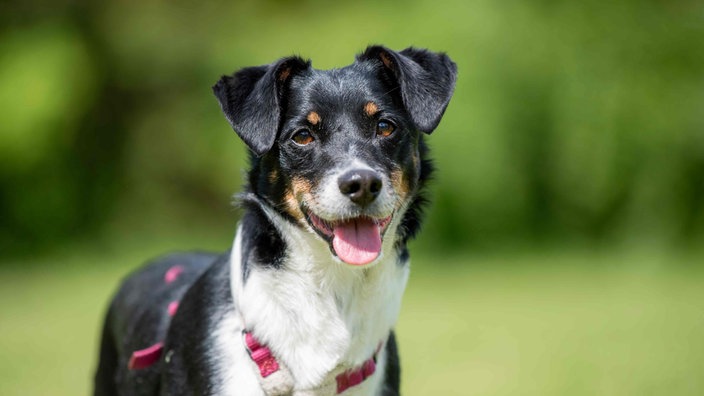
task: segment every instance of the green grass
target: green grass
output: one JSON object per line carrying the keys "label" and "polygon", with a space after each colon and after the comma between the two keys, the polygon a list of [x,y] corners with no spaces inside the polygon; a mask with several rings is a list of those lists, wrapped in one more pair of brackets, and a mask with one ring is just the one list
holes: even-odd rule
{"label": "green grass", "polygon": [[[568,255],[473,259],[457,259],[455,269],[439,273],[430,269],[431,263],[421,263],[424,268],[413,275],[398,328],[405,368],[404,385],[408,395],[688,395],[704,394],[704,377],[700,376],[704,361],[704,286],[702,274],[684,269],[675,272],[672,267],[682,263],[669,263],[668,269],[663,269],[658,260],[633,257],[593,255],[584,256],[573,253]],[[637,259],[639,267],[629,265]]]}
{"label": "green grass", "polygon": [[[626,254],[596,254],[577,251],[559,254],[513,254],[446,258],[451,263],[437,266],[438,258],[414,257],[414,267],[397,328],[403,365],[403,394],[412,395],[704,395],[704,273],[689,264],[697,264],[696,258]],[[89,394],[100,322],[104,307],[119,278],[150,252],[136,250],[130,255],[86,253],[62,254],[30,264],[18,262],[0,267],[0,394],[5,395],[76,395]]]}

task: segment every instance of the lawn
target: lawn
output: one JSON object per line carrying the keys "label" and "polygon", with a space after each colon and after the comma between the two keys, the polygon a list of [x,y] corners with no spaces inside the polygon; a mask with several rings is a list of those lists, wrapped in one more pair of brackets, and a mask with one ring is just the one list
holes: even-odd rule
{"label": "lawn", "polygon": [[[403,365],[403,395],[704,395],[704,275],[695,256],[653,255],[630,253],[590,253],[576,252],[452,256],[442,259],[446,264],[437,266],[438,258],[414,257],[414,267],[397,328]],[[137,250],[128,255],[91,252],[63,253],[29,262],[17,261],[0,266],[0,394],[4,396],[23,395],[89,395],[101,315],[119,277],[152,252]]]}

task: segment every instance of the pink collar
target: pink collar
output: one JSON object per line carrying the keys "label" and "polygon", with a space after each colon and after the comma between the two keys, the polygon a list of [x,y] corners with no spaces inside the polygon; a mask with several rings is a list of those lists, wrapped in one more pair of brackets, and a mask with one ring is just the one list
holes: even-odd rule
{"label": "pink collar", "polygon": [[[251,332],[243,331],[245,344],[251,358],[258,368],[262,380],[277,372],[284,370],[267,346],[261,344],[254,336]],[[374,374],[376,367],[377,357],[383,343],[380,343],[379,346],[372,356],[359,366],[341,373],[336,376],[337,394],[341,394],[346,390],[360,384],[369,377]]]}

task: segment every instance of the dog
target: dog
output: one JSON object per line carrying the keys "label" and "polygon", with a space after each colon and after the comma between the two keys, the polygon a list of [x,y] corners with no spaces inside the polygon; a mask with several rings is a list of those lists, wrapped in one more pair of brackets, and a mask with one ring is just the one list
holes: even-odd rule
{"label": "dog", "polygon": [[218,81],[212,88],[224,115],[251,153],[247,187],[238,199],[244,210],[231,250],[223,254],[195,252],[173,254],[154,260],[126,278],[111,303],[104,324],[94,386],[94,395],[391,395],[399,395],[400,369],[394,330],[409,272],[408,242],[419,230],[425,200],[424,189],[433,169],[423,136],[435,131],[453,94],[457,73],[456,64],[445,54],[411,47],[397,52],[381,46],[370,46],[350,65],[339,69],[317,70],[308,61],[294,55],[263,66],[245,68]]}

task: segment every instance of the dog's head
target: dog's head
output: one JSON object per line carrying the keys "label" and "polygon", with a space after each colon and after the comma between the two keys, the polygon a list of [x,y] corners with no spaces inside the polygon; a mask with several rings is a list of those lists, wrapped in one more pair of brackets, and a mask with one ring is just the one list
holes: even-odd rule
{"label": "dog's head", "polygon": [[436,128],[451,98],[456,78],[456,66],[446,55],[411,48],[398,52],[373,45],[357,57],[355,63],[344,68],[323,71],[312,68],[310,62],[297,57],[284,58],[272,64],[242,69],[231,76],[225,76],[212,88],[228,121],[251,150],[253,166],[249,176],[250,190],[289,221],[304,229],[315,233],[330,245],[332,253],[348,264],[364,265],[374,262],[381,253],[383,241],[391,224],[397,225],[396,237],[403,241],[415,231],[408,228],[418,221],[408,217],[417,215],[418,191],[431,168],[424,157],[423,133],[429,134]]}

